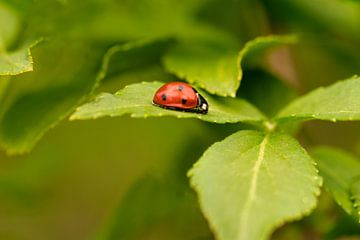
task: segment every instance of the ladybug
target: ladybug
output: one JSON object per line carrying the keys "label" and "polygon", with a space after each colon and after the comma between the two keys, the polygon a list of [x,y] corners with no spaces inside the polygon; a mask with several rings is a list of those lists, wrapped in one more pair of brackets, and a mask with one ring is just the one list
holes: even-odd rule
{"label": "ladybug", "polygon": [[157,90],[153,98],[153,104],[162,108],[180,111],[191,112],[206,114],[208,111],[208,104],[202,95],[197,92],[198,91],[188,84],[181,82],[172,82],[165,84]]}

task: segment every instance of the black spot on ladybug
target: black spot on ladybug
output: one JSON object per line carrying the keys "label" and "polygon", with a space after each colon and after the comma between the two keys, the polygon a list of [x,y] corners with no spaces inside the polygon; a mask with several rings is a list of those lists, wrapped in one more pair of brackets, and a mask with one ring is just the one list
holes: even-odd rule
{"label": "black spot on ladybug", "polygon": [[165,94],[164,95],[163,93],[161,97],[163,101],[166,101],[167,97]]}
{"label": "black spot on ladybug", "polygon": [[181,91],[183,90],[183,86],[179,85],[181,86],[178,86],[178,90]]}
{"label": "black spot on ladybug", "polygon": [[182,102],[181,100],[182,104],[186,104],[187,100],[188,99],[182,98]]}

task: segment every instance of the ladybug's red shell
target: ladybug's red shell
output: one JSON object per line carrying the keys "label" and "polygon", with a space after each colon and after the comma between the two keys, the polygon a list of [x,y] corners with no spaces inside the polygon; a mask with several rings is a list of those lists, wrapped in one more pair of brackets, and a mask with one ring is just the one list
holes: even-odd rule
{"label": "ladybug's red shell", "polygon": [[205,100],[193,87],[185,83],[181,82],[172,82],[166,84],[159,88],[155,94],[153,99],[153,103],[158,106],[174,110],[186,111],[202,113],[206,113],[208,108],[207,102]]}

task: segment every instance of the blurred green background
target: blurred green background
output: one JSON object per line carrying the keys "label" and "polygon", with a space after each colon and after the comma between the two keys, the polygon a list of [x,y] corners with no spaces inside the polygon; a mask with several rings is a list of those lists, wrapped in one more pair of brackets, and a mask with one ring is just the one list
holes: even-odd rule
{"label": "blurred green background", "polygon": [[[270,51],[257,65],[247,67],[239,93],[258,106],[262,106],[260,99],[266,99],[267,92],[252,91],[254,85],[261,89],[261,82],[253,83],[257,73],[265,70],[280,79],[300,95],[318,86],[325,85],[360,73],[360,2],[348,0],[188,0],[184,1],[166,0],[41,0],[0,0],[0,43],[10,52],[40,38],[45,40],[33,49],[35,75],[24,73],[14,77],[0,76],[0,115],[3,121],[1,131],[14,139],[30,128],[22,123],[22,117],[29,118],[27,122],[31,127],[40,124],[42,117],[48,113],[44,102],[56,103],[57,111],[67,113],[78,97],[86,95],[84,91],[91,88],[105,52],[111,46],[141,39],[155,39],[156,43],[115,56],[110,63],[108,74],[96,92],[115,92],[130,83],[145,81],[169,81],[177,78],[165,71],[160,58],[173,41],[219,35],[231,35],[240,45],[260,35],[295,33],[301,38],[298,44]],[[189,188],[186,173],[190,167],[213,142],[218,141],[244,126],[237,124],[219,126],[194,120],[166,118],[134,119],[129,117],[69,122],[66,117],[55,127],[50,129],[31,151],[24,154],[7,155],[4,150],[0,152],[0,239],[18,240],[67,239],[214,239],[201,214],[193,191]],[[360,227],[342,211],[324,191],[320,199],[319,208],[310,216],[299,222],[287,224],[273,235],[273,239],[335,239],[348,236],[360,236]],[[335,123],[311,122],[302,127],[297,135],[305,147],[326,144],[343,148],[360,156],[360,123]],[[43,115],[32,115],[31,106],[36,113],[45,108]],[[31,98],[34,93],[44,92],[37,98]],[[21,120],[12,120],[17,114]]]}

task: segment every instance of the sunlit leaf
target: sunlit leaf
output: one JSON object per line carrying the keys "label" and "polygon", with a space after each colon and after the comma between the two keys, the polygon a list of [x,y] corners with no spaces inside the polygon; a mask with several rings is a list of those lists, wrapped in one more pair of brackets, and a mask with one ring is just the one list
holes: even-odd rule
{"label": "sunlit leaf", "polygon": [[265,120],[265,117],[253,106],[244,100],[240,99],[230,99],[215,97],[202,93],[209,104],[209,112],[206,114],[202,114],[176,111],[164,109],[153,105],[152,102],[153,97],[158,88],[162,86],[165,83],[155,82],[144,82],[142,83],[129,85],[115,94],[105,93],[100,94],[95,100],[79,107],[75,113],[71,117],[72,120],[79,119],[93,119],[106,116],[114,117],[129,114],[133,117],[148,117],[171,116],[182,118],[197,118],[202,120],[216,123],[239,122],[244,122],[258,124]]}
{"label": "sunlit leaf", "polygon": [[293,101],[278,114],[275,118],[278,121],[300,120],[304,121],[305,120],[317,119],[335,121],[345,121],[360,120],[360,77],[355,76],[355,77],[342,81],[340,81],[328,87],[321,87]]}
{"label": "sunlit leaf", "polygon": [[14,51],[10,52],[5,51],[3,52],[0,51],[0,75],[17,75],[26,72],[33,71],[33,59],[31,53],[31,48],[32,48],[38,44],[41,40],[39,40],[35,42],[30,44],[26,44],[23,46],[19,48]]}
{"label": "sunlit leaf", "polygon": [[173,48],[164,58],[164,62],[167,69],[189,82],[197,85],[211,93],[223,96],[230,96],[235,97],[237,89],[239,88],[243,73],[242,62],[249,58],[253,58],[267,49],[282,44],[286,44],[295,42],[296,38],[292,36],[274,36],[259,37],[246,43],[241,50],[235,40],[220,41],[210,40],[184,42]]}
{"label": "sunlit leaf", "polygon": [[18,34],[20,22],[19,18],[14,10],[0,2],[0,75],[15,75],[34,70],[33,69],[33,62],[31,54],[30,49],[36,45],[40,41],[36,41],[32,43],[26,43],[16,49],[8,50],[14,43],[16,35]]}
{"label": "sunlit leaf", "polygon": [[275,227],[281,226],[284,222],[298,219],[310,213],[316,205],[316,197],[320,191],[319,186],[321,182],[314,165],[313,161],[299,144],[290,136],[276,133],[270,134],[254,131],[240,131],[221,141],[211,146],[189,172],[191,184],[198,194],[202,210],[215,234],[219,240],[235,239],[239,240],[258,239],[266,239]]}

